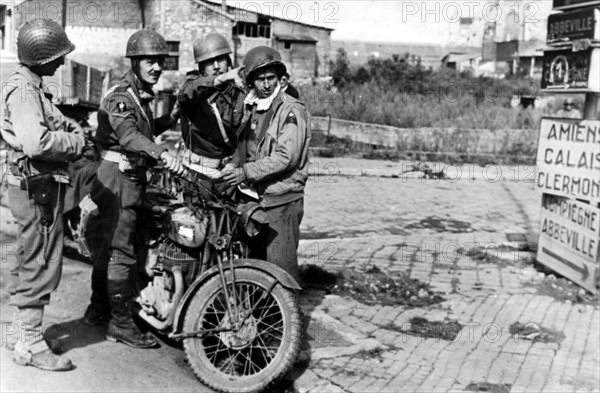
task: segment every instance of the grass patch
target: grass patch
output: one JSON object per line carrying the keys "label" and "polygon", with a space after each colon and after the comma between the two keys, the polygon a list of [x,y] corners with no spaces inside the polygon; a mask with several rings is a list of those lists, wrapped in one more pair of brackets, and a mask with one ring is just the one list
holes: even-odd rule
{"label": "grass patch", "polygon": [[534,323],[529,323],[525,324],[518,322],[516,322],[510,325],[509,330],[510,334],[526,341],[548,343],[557,343],[563,341],[565,338],[564,334],[538,325]]}
{"label": "grass patch", "polygon": [[430,321],[425,318],[419,317],[414,317],[410,319],[410,328],[407,330],[403,330],[404,333],[410,334],[422,337],[429,338],[442,339],[448,341],[454,341],[463,327],[464,326],[455,321]]}
{"label": "grass patch", "polygon": [[409,307],[422,307],[439,303],[445,300],[442,296],[432,290],[429,284],[413,279],[402,273],[396,276],[391,276],[375,266],[363,271],[345,268],[336,273],[331,273],[316,265],[305,265],[300,267],[300,276],[306,288],[324,290],[329,293],[351,298],[365,304],[374,305],[385,305],[396,306],[401,305]]}
{"label": "grass patch", "polygon": [[476,383],[471,383],[464,389],[467,391],[483,392],[494,393],[510,393],[513,384],[494,384],[486,382],[478,382]]}

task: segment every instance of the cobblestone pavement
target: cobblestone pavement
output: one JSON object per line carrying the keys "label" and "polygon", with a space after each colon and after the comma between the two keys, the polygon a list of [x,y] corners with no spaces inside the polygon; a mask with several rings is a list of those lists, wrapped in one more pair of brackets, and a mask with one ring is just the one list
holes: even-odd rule
{"label": "cobblestone pavement", "polygon": [[[443,173],[448,179],[422,179],[411,163],[394,163],[348,159],[314,159],[307,191],[300,249],[301,264],[314,264],[333,271],[344,268],[365,270],[375,265],[392,277],[402,273],[430,284],[446,301],[427,307],[411,308],[400,306],[368,305],[317,290],[306,291],[300,299],[307,319],[307,339],[300,360],[290,376],[295,392],[452,392],[485,390],[495,392],[600,392],[599,307],[575,304],[538,294],[538,285],[545,275],[531,267],[532,254],[524,248],[525,235],[534,240],[539,227],[540,195],[533,185],[531,167],[455,167],[430,164],[434,171]],[[77,370],[59,375],[13,365],[6,351],[2,350],[0,391],[198,391],[199,386],[188,366],[181,350],[165,341],[159,351],[128,351],[104,341],[100,331],[89,332],[79,321],[87,302],[90,266],[68,261],[60,287],[48,308],[48,320],[71,328],[71,336],[84,335],[68,345],[67,352],[77,365]],[[426,338],[406,332],[415,315],[433,321],[456,321],[464,326],[454,341]],[[553,330],[559,338],[556,342],[533,342],[509,333],[509,326],[516,322]],[[9,321],[6,292],[2,291],[2,322]],[[144,377],[131,380],[126,375],[135,375],[137,363],[142,364]],[[507,234],[522,235],[521,242],[509,241]]]}

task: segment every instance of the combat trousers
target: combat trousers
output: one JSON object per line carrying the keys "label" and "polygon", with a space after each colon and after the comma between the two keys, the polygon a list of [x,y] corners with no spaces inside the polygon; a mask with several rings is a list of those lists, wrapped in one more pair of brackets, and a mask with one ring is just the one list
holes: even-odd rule
{"label": "combat trousers", "polygon": [[47,234],[43,233],[45,229],[42,225],[40,209],[29,196],[27,190],[22,190],[16,185],[8,185],[9,206],[12,214],[18,225],[17,244],[4,244],[6,256],[13,252],[16,257],[10,273],[8,289],[11,295],[10,304],[19,308],[46,306],[50,300],[50,294],[58,287],[62,273],[63,241],[63,206],[66,184],[52,183],[50,201],[54,214],[53,224],[48,228]]}
{"label": "combat trousers", "polygon": [[[118,279],[127,280],[127,277],[111,277],[111,265],[116,264],[130,266],[136,263],[136,253],[138,248],[137,223],[137,217],[145,192],[145,180],[142,173],[137,177],[129,176],[120,172],[117,164],[104,159],[98,168],[97,177],[92,186],[91,197],[98,207],[101,221],[102,231],[108,254],[97,258],[100,266],[104,263],[108,263],[109,279]],[[118,269],[121,273],[126,270],[122,267]]]}
{"label": "combat trousers", "polygon": [[262,259],[275,264],[291,275],[299,283],[298,259],[297,252],[299,242],[300,232],[299,228],[304,214],[303,207],[303,198],[300,199],[280,206],[267,208],[268,227],[258,236],[252,240],[250,245],[252,250],[250,256],[255,258]]}

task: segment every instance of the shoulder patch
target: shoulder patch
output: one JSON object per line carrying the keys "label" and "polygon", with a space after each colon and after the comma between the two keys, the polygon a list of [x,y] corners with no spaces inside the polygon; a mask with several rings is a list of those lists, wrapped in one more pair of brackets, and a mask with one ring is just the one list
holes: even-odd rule
{"label": "shoulder patch", "polygon": [[290,111],[290,112],[286,118],[284,125],[287,124],[293,124],[297,125],[298,124],[296,115],[295,115],[293,111]]}
{"label": "shoulder patch", "polygon": [[122,101],[117,103],[117,108],[120,113],[127,111],[127,107],[125,103],[125,102]]}

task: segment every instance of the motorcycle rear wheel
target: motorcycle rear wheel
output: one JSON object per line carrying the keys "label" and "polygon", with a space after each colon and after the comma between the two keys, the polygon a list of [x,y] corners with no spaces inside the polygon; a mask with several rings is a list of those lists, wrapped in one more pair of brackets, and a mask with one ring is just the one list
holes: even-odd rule
{"label": "motorcycle rear wheel", "polygon": [[[239,331],[210,333],[200,337],[187,338],[182,342],[189,362],[198,379],[208,386],[218,391],[239,393],[262,391],[280,379],[293,365],[300,349],[302,328],[297,298],[294,292],[276,283],[269,294],[267,291],[277,279],[261,271],[247,268],[236,268],[235,273],[235,288],[237,309],[233,311],[240,319],[245,321]],[[207,281],[195,294],[186,312],[184,323],[184,332],[191,332],[222,328],[230,325],[230,318],[220,276],[216,275]],[[228,288],[231,296],[231,276],[226,272]],[[254,308],[253,313],[247,313]]]}

